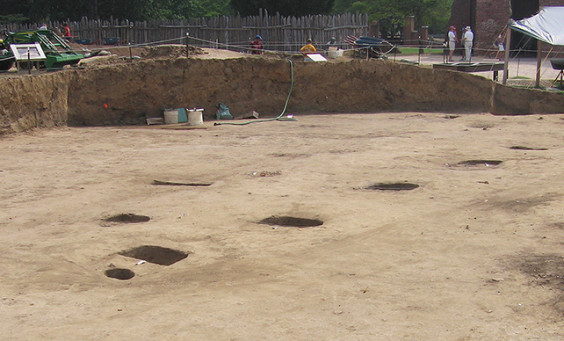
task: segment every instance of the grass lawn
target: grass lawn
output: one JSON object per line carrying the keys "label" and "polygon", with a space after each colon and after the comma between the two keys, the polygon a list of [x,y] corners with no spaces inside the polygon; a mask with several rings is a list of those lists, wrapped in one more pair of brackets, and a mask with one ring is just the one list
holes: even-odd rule
{"label": "grass lawn", "polygon": [[[398,48],[401,52],[401,54],[407,55],[414,54],[418,54],[419,52],[419,48],[417,47],[404,47],[398,46]],[[442,54],[443,52],[443,48],[423,48],[423,53],[426,54]]]}

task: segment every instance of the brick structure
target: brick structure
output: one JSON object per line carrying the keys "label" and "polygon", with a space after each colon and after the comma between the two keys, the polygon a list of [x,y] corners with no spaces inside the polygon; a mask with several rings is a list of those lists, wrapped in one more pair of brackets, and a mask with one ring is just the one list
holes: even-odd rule
{"label": "brick structure", "polygon": [[418,45],[419,43],[419,33],[415,28],[415,18],[412,16],[410,16],[405,18],[404,22],[403,33],[403,44],[406,45]]}
{"label": "brick structure", "polygon": [[404,21],[403,34],[403,45],[411,45],[420,46],[422,43],[427,41],[429,37],[429,31],[428,26],[422,26],[419,31],[415,29],[415,17],[411,16],[407,16]]}
{"label": "brick structure", "polygon": [[[509,19],[518,20],[529,17],[537,13],[539,9],[545,6],[564,6],[564,0],[454,0],[451,10],[451,17],[449,21],[449,26],[454,25],[457,29],[458,38],[462,36],[462,27],[470,25],[474,33],[474,46],[476,54],[484,55],[493,54],[494,50],[493,43],[496,37],[505,30]],[[524,38],[522,34],[512,31],[511,50],[520,50],[522,54],[536,55],[537,44],[536,40]],[[553,52],[558,52],[561,56],[564,49],[561,47],[554,47]],[[542,50],[550,50],[551,46],[544,46]]]}

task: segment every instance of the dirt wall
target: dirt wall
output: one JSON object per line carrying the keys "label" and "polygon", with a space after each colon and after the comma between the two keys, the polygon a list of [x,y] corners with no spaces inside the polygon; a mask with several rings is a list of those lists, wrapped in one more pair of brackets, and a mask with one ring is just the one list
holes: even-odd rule
{"label": "dirt wall", "polygon": [[492,105],[490,112],[497,114],[510,115],[537,113],[541,114],[548,113],[564,113],[564,95],[536,89],[524,89],[504,86],[499,84],[495,84],[492,99]]}
{"label": "dirt wall", "polygon": [[7,132],[18,132],[37,127],[49,127],[63,125],[67,125],[68,99],[71,73],[57,73],[55,74],[46,74],[38,76],[25,76],[13,78],[0,79],[0,135]]}
{"label": "dirt wall", "polygon": [[178,58],[174,59],[144,60],[116,65],[102,65],[47,74],[4,79],[0,79],[0,115],[2,132],[19,131],[31,128],[65,124],[74,125],[98,125],[143,124],[146,118],[161,115],[162,108],[187,107],[204,107],[205,120],[214,119],[217,102],[229,105],[233,116],[257,110],[264,117],[275,117],[281,112],[291,86],[293,91],[287,109],[287,113],[376,112],[415,111],[432,112],[488,112],[504,114],[517,114],[563,112],[564,96],[546,92],[505,87],[478,76],[380,60],[358,60],[330,63],[308,63],[281,59],[247,58],[210,60]]}
{"label": "dirt wall", "polygon": [[[214,118],[215,106],[220,102],[227,104],[234,116],[255,110],[265,116],[276,116],[281,112],[292,83],[292,65],[286,60],[245,58],[224,60],[204,60],[180,58],[175,60],[157,60],[128,65],[110,66],[76,72],[72,80],[69,97],[69,123],[73,125],[88,125],[142,122],[146,116],[157,116],[162,108],[173,107],[204,107],[205,118]],[[375,60],[371,61],[353,61],[341,63],[307,63],[300,61],[293,63],[293,89],[286,112],[303,113],[336,112],[375,112],[408,110],[429,111],[483,112],[489,109],[492,83],[479,77],[449,72],[437,72],[430,69]]]}

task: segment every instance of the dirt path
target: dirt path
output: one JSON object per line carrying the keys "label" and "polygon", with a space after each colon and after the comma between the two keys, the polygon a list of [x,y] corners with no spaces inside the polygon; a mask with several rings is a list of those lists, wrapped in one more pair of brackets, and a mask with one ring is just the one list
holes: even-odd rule
{"label": "dirt path", "polygon": [[[238,126],[214,126],[208,121],[200,129],[178,130],[149,127],[62,128],[1,137],[0,142],[0,224],[3,255],[0,259],[1,335],[8,340],[66,339],[285,340],[533,340],[561,340],[564,336],[563,256],[564,218],[562,214],[564,145],[562,138],[564,115],[507,117],[482,115],[388,114],[298,116],[297,122],[272,122]],[[323,221],[321,226],[298,228],[258,223],[272,216]],[[169,266],[148,261],[174,261],[168,249],[143,248],[138,260],[118,253],[143,246],[156,246],[182,251],[187,257]],[[128,213],[150,217],[150,221],[137,223],[109,222],[102,220]],[[377,183],[415,184],[417,189],[400,191],[365,189]],[[107,269],[125,277],[129,268],[136,276],[125,281],[105,276]],[[198,184],[203,186],[153,185],[153,180]]]}

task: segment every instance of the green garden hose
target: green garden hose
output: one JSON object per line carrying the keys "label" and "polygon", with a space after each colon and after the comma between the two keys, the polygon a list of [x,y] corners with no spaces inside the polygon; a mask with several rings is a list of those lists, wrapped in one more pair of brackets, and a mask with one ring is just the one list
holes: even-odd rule
{"label": "green garden hose", "polygon": [[290,64],[291,78],[291,82],[289,92],[286,99],[284,107],[282,111],[278,117],[269,119],[262,119],[254,120],[243,122],[217,122],[213,125],[245,125],[253,123],[265,122],[272,121],[298,121],[292,117],[283,117],[286,111],[287,107],[293,88],[294,78],[293,63],[289,58],[288,60]]}

